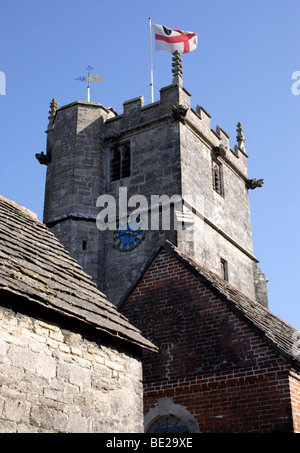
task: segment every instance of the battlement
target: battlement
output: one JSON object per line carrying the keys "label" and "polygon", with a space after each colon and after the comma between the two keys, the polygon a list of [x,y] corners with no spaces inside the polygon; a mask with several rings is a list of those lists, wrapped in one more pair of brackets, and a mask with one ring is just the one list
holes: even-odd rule
{"label": "battlement", "polygon": [[190,108],[190,94],[183,88],[171,85],[160,89],[160,100],[152,104],[144,105],[144,100],[143,96],[128,100],[123,103],[123,113],[116,116],[108,118],[106,122],[109,134],[111,129],[117,132],[125,131],[126,129],[133,128],[142,127],[152,122],[162,121],[171,118],[174,114],[173,107],[182,105],[186,108]]}
{"label": "battlement", "polygon": [[228,134],[218,125],[214,131],[211,127],[211,117],[202,106],[198,105],[193,110],[190,100],[191,96],[189,92],[179,84],[163,87],[160,91],[160,97],[159,101],[145,105],[143,96],[141,96],[128,100],[123,103],[123,113],[119,114],[111,107],[108,108],[99,103],[94,103],[82,101],[77,101],[58,108],[53,115],[52,124],[54,128],[57,116],[65,113],[64,118],[72,116],[73,109],[81,112],[81,120],[77,124],[78,129],[84,128],[89,115],[82,112],[96,109],[103,118],[105,125],[104,138],[117,137],[123,134],[140,128],[144,128],[158,122],[172,119],[180,121],[188,127],[211,149],[222,147],[223,151],[222,158],[247,180],[247,155],[244,146],[239,146],[239,141],[232,150],[230,146],[230,140]]}
{"label": "battlement", "polygon": [[247,155],[245,149],[236,144],[233,149],[230,146],[230,139],[228,134],[218,125],[214,131],[211,127],[211,117],[204,108],[198,105],[195,110],[191,107],[190,94],[186,89],[179,85],[170,85],[160,90],[160,99],[155,103],[144,105],[144,97],[142,96],[123,102],[123,114],[107,117],[106,124],[105,138],[118,136],[142,128],[149,127],[160,122],[172,120],[179,121],[192,130],[204,144],[212,150],[221,147],[223,151],[222,155],[222,159],[227,162],[230,166],[244,178],[247,179]]}
{"label": "battlement", "polygon": [[[229,135],[218,125],[214,131],[211,127],[211,117],[202,106],[197,105],[195,110],[191,106],[191,94],[179,83],[163,87],[160,91],[160,99],[156,102],[145,105],[143,95],[123,102],[123,113],[119,114],[111,107],[106,107],[99,103],[80,101],[73,102],[57,109],[57,102],[52,99],[47,134],[47,154],[41,153],[36,156],[41,163],[48,165],[51,159],[54,138],[52,133],[55,129],[55,137],[59,137],[62,133],[65,139],[69,134],[71,140],[76,135],[85,139],[85,134],[90,128],[91,123],[97,119],[98,131],[102,139],[113,141],[126,137],[126,141],[132,135],[143,129],[156,127],[166,122],[179,122],[197,136],[199,143],[203,143],[219,159],[225,163],[244,180],[247,186],[252,188],[247,175],[247,154],[244,146],[245,141],[242,125],[238,122],[237,129],[237,143],[231,148]],[[64,131],[59,132],[62,127]],[[56,145],[60,143],[60,138]]]}

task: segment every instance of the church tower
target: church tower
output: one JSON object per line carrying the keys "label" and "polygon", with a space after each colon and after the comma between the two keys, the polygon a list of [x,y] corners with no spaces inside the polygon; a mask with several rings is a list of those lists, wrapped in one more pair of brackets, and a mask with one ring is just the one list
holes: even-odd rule
{"label": "church tower", "polygon": [[[51,102],[47,139],[47,152],[36,155],[40,163],[47,165],[44,214],[44,222],[113,303],[117,304],[124,293],[138,276],[160,238],[165,238],[213,272],[228,281],[246,295],[267,306],[266,278],[259,268],[253,250],[248,191],[262,184],[262,180],[248,179],[244,131],[241,124],[237,124],[237,144],[231,149],[228,135],[218,126],[215,131],[211,129],[210,116],[202,107],[191,108],[190,93],[183,87],[180,55],[173,55],[173,83],[161,89],[159,101],[146,105],[141,97],[124,102],[122,115],[98,103],[78,101],[58,108],[55,100]],[[119,206],[126,200],[127,214],[140,207],[137,230],[128,224],[122,230]],[[102,214],[111,201],[111,214],[116,213],[117,221],[113,228],[103,228],[99,223]]]}

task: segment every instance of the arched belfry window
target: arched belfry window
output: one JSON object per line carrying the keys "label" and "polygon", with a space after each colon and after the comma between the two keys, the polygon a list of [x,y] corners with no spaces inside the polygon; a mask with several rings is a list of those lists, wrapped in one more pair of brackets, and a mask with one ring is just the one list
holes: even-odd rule
{"label": "arched belfry window", "polygon": [[124,178],[130,176],[130,166],[131,162],[130,157],[130,148],[129,144],[127,144],[123,146],[122,151],[122,168],[121,172],[122,178]]}
{"label": "arched belfry window", "polygon": [[129,143],[124,145],[115,147],[111,150],[110,167],[110,175],[111,181],[115,181],[130,176],[131,164],[131,158],[130,147]]}
{"label": "arched belfry window", "polygon": [[110,169],[111,181],[114,181],[120,179],[120,169],[121,157],[120,152],[118,148],[116,148],[112,150],[111,155],[111,164]]}
{"label": "arched belfry window", "polygon": [[200,433],[199,428],[196,420],[192,414],[183,406],[179,404],[175,404],[172,397],[160,398],[155,407],[150,410],[145,416],[144,422],[145,432],[148,433]]}

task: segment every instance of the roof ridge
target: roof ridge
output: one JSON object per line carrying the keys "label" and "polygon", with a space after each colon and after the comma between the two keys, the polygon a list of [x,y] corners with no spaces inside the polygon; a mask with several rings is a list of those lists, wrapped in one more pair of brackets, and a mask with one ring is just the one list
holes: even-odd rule
{"label": "roof ridge", "polygon": [[0,194],[0,200],[19,210],[24,214],[28,215],[30,217],[34,220],[38,220],[38,214],[37,214],[31,210],[16,202],[15,202]]}
{"label": "roof ridge", "polygon": [[128,298],[162,250],[164,250],[169,253],[198,278],[218,297],[225,302],[228,308],[242,318],[249,326],[257,331],[265,340],[270,346],[287,359],[298,364],[300,363],[300,357],[294,347],[293,336],[297,330],[277,316],[267,308],[257,301],[247,296],[234,286],[224,280],[218,275],[214,273],[185,253],[169,241],[160,238],[150,258],[142,270],[139,276],[129,289],[122,299],[118,309],[125,303]]}
{"label": "roof ridge", "polygon": [[[85,326],[90,326],[94,332],[109,334],[122,340],[148,349],[157,350],[151,342],[144,338],[139,330],[133,326],[123,314],[119,313],[115,305],[110,302],[88,275],[44,224],[38,220],[37,214],[0,195],[0,282],[1,302],[5,305],[9,294],[22,299],[22,308],[30,314],[32,309],[42,308],[44,315],[49,316],[54,313],[66,320],[71,318],[80,322],[84,332]],[[13,298],[14,303],[18,306],[18,299]],[[23,302],[28,300],[28,304]]]}

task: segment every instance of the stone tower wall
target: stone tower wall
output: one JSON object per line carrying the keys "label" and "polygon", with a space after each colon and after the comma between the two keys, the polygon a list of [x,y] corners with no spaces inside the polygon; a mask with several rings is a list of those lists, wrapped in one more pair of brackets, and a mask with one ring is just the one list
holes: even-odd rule
{"label": "stone tower wall", "polygon": [[104,190],[104,173],[102,149],[103,121],[110,115],[109,111],[99,104],[80,102],[75,102],[56,111],[55,124],[51,136],[51,161],[48,165],[47,172],[44,214],[44,221],[51,230],[70,253],[93,279],[101,285],[103,261],[103,252],[98,232],[95,226],[95,219],[97,214],[96,201],[98,197]]}
{"label": "stone tower wall", "polygon": [[[256,292],[255,283],[257,276],[254,271],[257,260],[253,255],[250,213],[247,186],[247,156],[245,150],[237,147],[234,151],[230,148],[228,135],[219,126],[215,132],[210,127],[210,117],[201,106],[194,110],[190,107],[190,95],[180,84],[168,86],[160,90],[160,100],[145,107],[142,96],[124,103],[123,113],[119,115],[99,104],[77,102],[57,110],[53,129],[51,133],[52,161],[48,164],[45,203],[45,222],[59,239],[90,275],[112,302],[117,303],[140,272],[160,237],[167,239],[217,273],[221,272],[221,258],[227,262],[229,281],[250,297],[267,293],[261,288]],[[144,239],[136,248],[126,253],[113,247],[113,230],[98,231],[95,220],[100,210],[96,205],[98,197],[104,194],[112,195],[118,204],[119,188],[127,190],[127,198],[137,194],[145,196],[149,207],[152,195],[180,196],[184,199],[192,199],[194,230],[185,226],[182,231],[173,230],[151,229],[151,218],[149,212],[148,227]],[[130,147],[130,176],[111,181],[110,170],[113,149],[125,145]],[[213,160],[222,165],[222,195],[213,190],[212,171]],[[200,217],[194,202],[195,198],[200,201]]]}
{"label": "stone tower wall", "polygon": [[[253,255],[251,224],[248,190],[246,186],[247,177],[247,165],[245,152],[239,149],[232,151],[229,144],[229,138],[221,128],[217,128],[218,134],[210,128],[210,116],[201,108],[196,112],[190,108],[180,125],[182,182],[182,190],[183,198],[190,198],[196,209],[201,211],[201,219],[194,217],[195,222],[203,222],[202,226],[197,226],[196,231],[192,236],[192,240],[187,241],[184,234],[179,236],[178,246],[181,250],[186,251],[214,272],[220,275],[221,259],[225,259],[228,267],[228,277],[229,281],[250,297],[255,298],[255,286],[253,270],[253,264],[258,261]],[[214,160],[221,164],[222,170],[221,193],[216,192],[213,186],[212,167]],[[218,154],[219,146],[223,146],[223,152]]]}
{"label": "stone tower wall", "polygon": [[[139,194],[145,196],[150,208],[152,195],[166,195],[170,197],[181,193],[180,147],[179,124],[172,118],[172,106],[179,100],[177,91],[170,87],[162,91],[161,102],[143,107],[143,98],[138,98],[124,103],[124,114],[106,121],[106,171],[106,192],[118,200],[120,187],[126,187],[128,192],[128,200],[132,195]],[[148,215],[148,229],[145,234],[144,240],[136,248],[129,252],[121,252],[112,245],[112,231],[103,233],[105,244],[105,263],[106,283],[102,289],[113,302],[117,303],[131,283],[136,279],[160,237],[164,237],[177,244],[177,232],[173,230],[151,229],[151,213]],[[131,152],[131,172],[129,177],[116,181],[111,182],[109,173],[110,155],[114,147],[124,143],[129,143]],[[112,276],[116,278],[108,278]]]}

